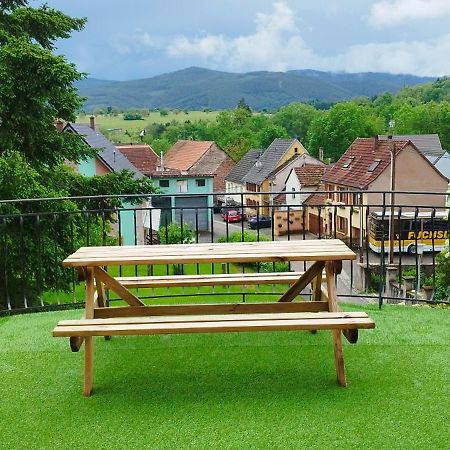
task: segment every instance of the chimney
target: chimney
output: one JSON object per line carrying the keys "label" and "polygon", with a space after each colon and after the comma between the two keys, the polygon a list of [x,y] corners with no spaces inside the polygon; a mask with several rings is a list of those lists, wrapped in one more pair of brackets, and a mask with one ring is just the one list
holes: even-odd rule
{"label": "chimney", "polygon": [[323,162],[324,158],[324,151],[323,147],[320,147],[319,150],[319,160]]}
{"label": "chimney", "polygon": [[55,126],[57,130],[57,131],[62,132],[64,127],[64,122],[60,119],[58,119],[55,124]]}
{"label": "chimney", "polygon": [[92,128],[95,132],[95,118],[94,116],[90,116],[90,124],[91,130]]}
{"label": "chimney", "polygon": [[373,152],[375,153],[378,146],[379,140],[378,135],[375,135],[374,138],[373,148]]}

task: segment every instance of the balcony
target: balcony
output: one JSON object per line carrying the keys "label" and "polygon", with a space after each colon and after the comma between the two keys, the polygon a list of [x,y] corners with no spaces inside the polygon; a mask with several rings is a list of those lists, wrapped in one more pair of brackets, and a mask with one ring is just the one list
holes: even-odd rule
{"label": "balcony", "polygon": [[[67,211],[61,211],[62,199],[46,199],[0,202],[5,213],[0,216],[0,310],[4,314],[66,308],[82,304],[84,297],[83,288],[74,269],[62,269],[61,261],[80,246],[101,245],[157,245],[161,239],[171,242],[169,223],[176,219],[178,229],[189,230],[190,242],[206,242],[254,240],[299,240],[341,238],[357,253],[357,262],[345,263],[338,287],[338,293],[342,301],[383,304],[391,302],[411,302],[412,290],[414,302],[422,304],[449,304],[448,292],[443,292],[438,280],[439,253],[448,243],[448,222],[443,222],[448,212],[445,208],[445,194],[428,192],[429,200],[426,205],[415,204],[414,197],[418,194],[423,199],[424,193],[408,193],[410,202],[393,206],[385,204],[362,205],[342,204],[337,205],[304,203],[297,205],[268,206],[272,226],[251,231],[245,220],[235,223],[225,222],[215,208],[201,201],[197,206],[194,194],[186,207],[177,207],[176,194],[171,201],[167,195],[154,195],[140,199],[133,207],[131,197],[126,197],[126,206],[116,207],[119,199],[106,196],[70,199],[77,207]],[[148,295],[163,301],[183,297],[210,298],[211,291],[192,292],[188,290],[158,289]],[[136,266],[132,269],[119,267],[112,269],[120,276],[126,271],[142,274],[153,273],[160,275],[171,274],[175,268],[170,265],[161,267]],[[187,273],[210,273],[224,270],[237,272],[242,271],[242,267],[230,265],[226,268],[209,266],[205,267],[191,265],[180,269]],[[232,294],[243,299],[262,296],[269,298],[271,294],[258,286],[246,291],[232,289]],[[389,239],[390,215],[393,210],[393,228],[402,230],[400,238],[397,230],[392,253]],[[414,276],[413,287],[407,290],[403,279],[405,274]],[[306,264],[290,264],[287,270],[306,270]],[[433,287],[431,297],[423,290],[424,280]],[[218,288],[213,292],[215,296],[228,296],[229,291]],[[20,214],[14,213],[13,206],[17,203],[28,212]],[[261,264],[245,270],[273,270]],[[426,244],[424,255],[416,252],[422,241]],[[254,205],[255,215],[263,215],[262,206]],[[371,232],[370,226],[374,227],[374,217],[377,217],[377,228]],[[360,213],[357,217],[351,213],[356,207]],[[295,216],[295,224],[288,219]],[[246,193],[241,193],[241,203]],[[381,198],[389,198],[384,192]]]}

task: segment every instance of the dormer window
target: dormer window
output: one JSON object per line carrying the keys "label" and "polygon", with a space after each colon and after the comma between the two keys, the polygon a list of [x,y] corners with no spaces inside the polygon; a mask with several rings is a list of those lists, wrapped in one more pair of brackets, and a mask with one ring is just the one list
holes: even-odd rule
{"label": "dormer window", "polygon": [[344,162],[342,167],[344,168],[348,168],[351,164],[355,158],[356,157],[351,157],[349,158]]}
{"label": "dormer window", "polygon": [[377,168],[381,161],[380,159],[375,159],[368,168],[368,172],[375,172],[373,171]]}

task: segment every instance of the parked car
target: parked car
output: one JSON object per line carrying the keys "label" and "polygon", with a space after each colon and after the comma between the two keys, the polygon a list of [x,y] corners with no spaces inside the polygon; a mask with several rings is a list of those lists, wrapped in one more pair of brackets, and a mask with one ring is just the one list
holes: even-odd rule
{"label": "parked car", "polygon": [[254,216],[248,219],[248,227],[252,229],[266,228],[270,228],[272,225],[272,220],[270,216],[266,216],[260,215],[262,216]]}
{"label": "parked car", "polygon": [[236,206],[235,206],[226,205],[222,207],[221,212],[222,217],[227,214],[227,213],[232,211],[236,212],[241,216],[241,220],[246,220],[246,215],[244,210],[240,205]]}
{"label": "parked car", "polygon": [[225,222],[240,222],[242,219],[242,217],[239,211],[233,210],[227,210],[222,213],[222,216]]}

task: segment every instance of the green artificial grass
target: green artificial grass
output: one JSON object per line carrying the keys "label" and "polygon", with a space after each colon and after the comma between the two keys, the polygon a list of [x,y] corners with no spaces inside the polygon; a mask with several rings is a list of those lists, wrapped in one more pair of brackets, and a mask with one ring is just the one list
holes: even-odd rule
{"label": "green artificial grass", "polygon": [[88,399],[82,396],[84,346],[78,355],[70,352],[67,339],[51,337],[51,330],[59,320],[80,317],[81,311],[64,311],[0,318],[0,447],[7,449],[108,449],[175,448],[294,448],[443,449],[449,446],[450,400],[450,313],[449,309],[391,306],[387,305],[380,311],[374,307],[345,307],[349,310],[366,310],[377,324],[376,330],[361,330],[359,344],[351,345],[344,341],[348,388],[340,388],[335,380],[331,332],[293,332],[115,337],[110,341],[94,338],[94,395]]}

